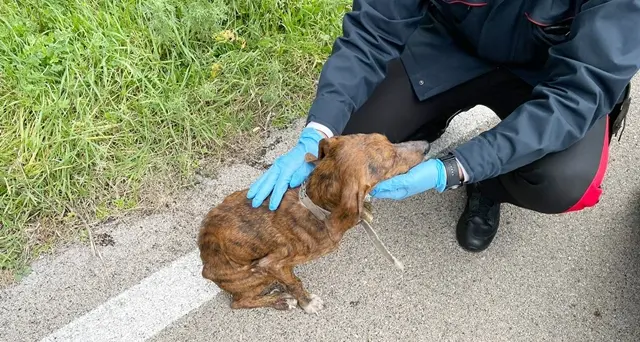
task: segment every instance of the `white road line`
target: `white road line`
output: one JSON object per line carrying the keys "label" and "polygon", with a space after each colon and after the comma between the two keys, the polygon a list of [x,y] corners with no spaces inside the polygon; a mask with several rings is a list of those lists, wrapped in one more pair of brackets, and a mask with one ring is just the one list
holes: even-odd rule
{"label": "white road line", "polygon": [[76,341],[80,342],[97,341],[143,341],[158,333],[171,323],[210,300],[221,290],[215,285],[201,276],[201,263],[197,249],[176,261],[145,279],[141,282],[107,301],[90,312],[68,324],[41,341]]}

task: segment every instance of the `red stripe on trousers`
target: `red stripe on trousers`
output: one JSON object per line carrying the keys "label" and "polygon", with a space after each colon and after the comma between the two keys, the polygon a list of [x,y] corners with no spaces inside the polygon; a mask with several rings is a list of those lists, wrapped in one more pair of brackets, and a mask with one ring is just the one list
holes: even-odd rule
{"label": "red stripe on trousers", "polygon": [[581,210],[587,207],[591,207],[597,204],[599,201],[602,191],[601,185],[605,175],[608,163],[609,147],[609,116],[606,117],[605,130],[603,148],[598,169],[594,178],[580,200],[565,212],[572,212]]}

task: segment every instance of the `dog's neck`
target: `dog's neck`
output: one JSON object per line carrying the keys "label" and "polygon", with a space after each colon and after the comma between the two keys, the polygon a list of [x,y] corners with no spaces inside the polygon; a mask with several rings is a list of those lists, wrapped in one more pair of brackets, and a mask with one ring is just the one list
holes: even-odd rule
{"label": "dog's neck", "polygon": [[338,181],[338,177],[334,170],[330,170],[325,167],[316,167],[311,173],[305,183],[305,188],[306,196],[317,206],[328,212],[332,211],[339,204],[341,193],[341,187]]}
{"label": "dog's neck", "polygon": [[301,186],[298,192],[299,199],[304,206],[319,220],[324,221],[332,213],[318,205],[308,196],[307,191],[307,185],[305,181]]}
{"label": "dog's neck", "polygon": [[[299,190],[299,198],[301,202],[315,217],[321,221],[325,221],[331,215],[331,211],[336,203],[334,197],[333,201],[329,200],[332,196],[337,196],[331,191],[342,191],[336,184],[335,173],[319,170],[316,168],[309,177],[302,185]],[[372,227],[373,215],[370,197],[367,195],[359,222],[363,224],[364,229],[378,250],[389,260],[393,262],[395,266],[402,270],[404,268],[403,264],[392,255],[380,240]]]}
{"label": "dog's neck", "polygon": [[[312,207],[317,207],[316,212],[322,211],[327,215],[333,211],[340,203],[342,196],[344,181],[332,165],[322,165],[322,167],[316,167],[302,186],[299,193],[300,200]],[[370,215],[371,199],[370,195],[366,194],[364,200],[366,208],[364,215]]]}

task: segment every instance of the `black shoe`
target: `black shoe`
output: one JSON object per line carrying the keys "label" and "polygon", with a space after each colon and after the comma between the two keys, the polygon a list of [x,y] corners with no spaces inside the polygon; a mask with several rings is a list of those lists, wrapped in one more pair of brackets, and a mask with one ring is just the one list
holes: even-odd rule
{"label": "black shoe", "polygon": [[618,140],[620,140],[625,127],[627,115],[628,113],[631,101],[631,85],[629,84],[625,89],[622,99],[614,107],[610,114],[609,121],[609,140],[614,136],[618,136]]}
{"label": "black shoe", "polygon": [[457,239],[460,246],[469,251],[474,252],[480,252],[487,248],[493,240],[498,230],[500,218],[500,203],[484,197],[480,193],[476,185],[470,184],[466,186],[468,199],[465,209],[458,222],[457,229]]}

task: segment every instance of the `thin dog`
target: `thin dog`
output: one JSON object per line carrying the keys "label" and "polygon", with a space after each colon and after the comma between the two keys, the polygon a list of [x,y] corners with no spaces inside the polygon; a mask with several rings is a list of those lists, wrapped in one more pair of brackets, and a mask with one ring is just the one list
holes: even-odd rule
{"label": "thin dog", "polygon": [[[232,295],[231,309],[269,307],[281,310],[289,310],[299,305],[306,313],[316,313],[323,308],[323,301],[317,296],[308,292],[294,272],[294,267],[328,254],[336,250],[345,232],[357,225],[365,211],[365,197],[376,184],[391,177],[405,172],[422,161],[431,147],[427,141],[415,141],[393,144],[382,134],[354,134],[320,140],[317,158],[310,154],[306,154],[306,162],[314,163],[315,167],[305,183],[298,189],[288,189],[276,211],[269,210],[267,200],[260,208],[253,208],[246,196],[248,190],[237,191],[228,196],[203,219],[198,238],[201,259],[203,263],[202,276]],[[329,214],[322,218],[314,213],[313,206]]]}

